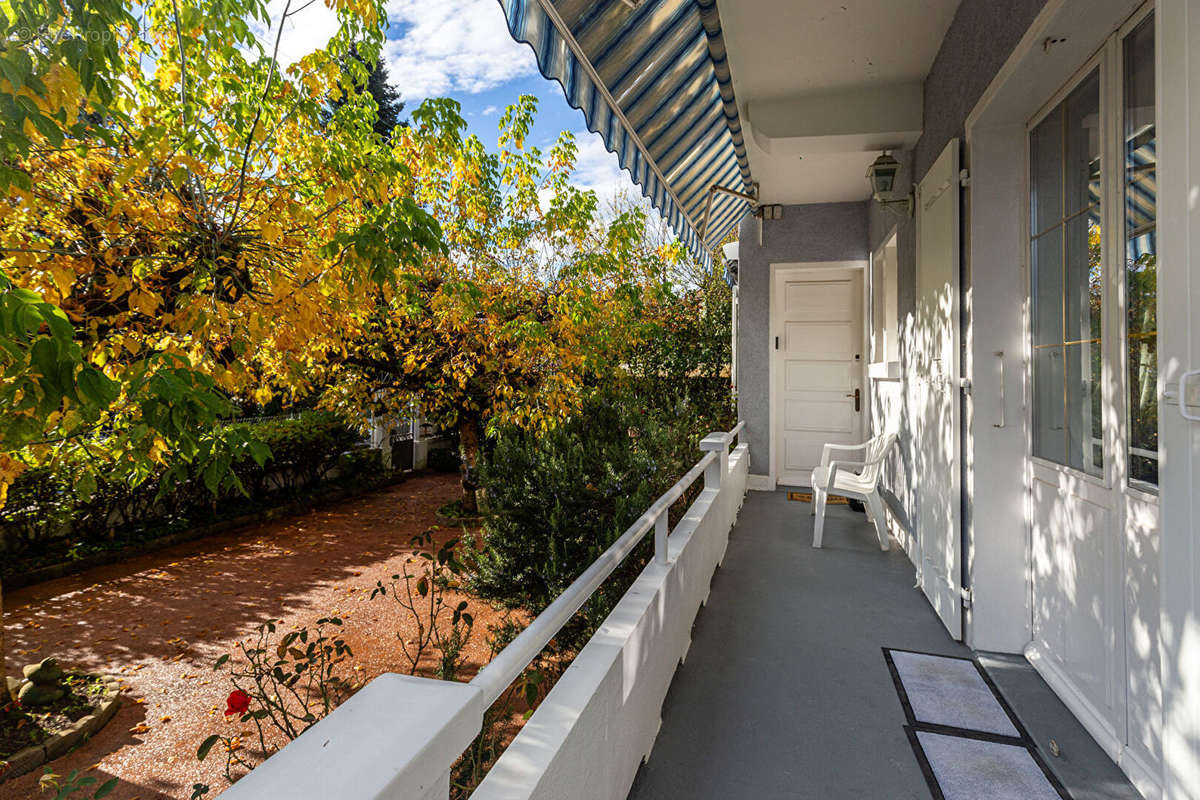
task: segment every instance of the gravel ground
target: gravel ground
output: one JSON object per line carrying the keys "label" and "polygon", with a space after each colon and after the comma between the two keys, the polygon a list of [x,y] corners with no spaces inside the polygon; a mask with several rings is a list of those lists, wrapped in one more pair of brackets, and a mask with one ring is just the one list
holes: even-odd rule
{"label": "gravel ground", "polygon": [[[211,664],[267,619],[277,620],[284,631],[336,613],[345,620],[343,635],[355,654],[351,674],[363,682],[386,671],[407,671],[396,633],[410,639],[416,627],[391,600],[368,600],[377,580],[395,574],[412,552],[411,537],[437,524],[434,511],[459,493],[457,476],[424,474],[391,487],[292,517],[246,527],[65,578],[15,591],[5,597],[5,620],[11,668],[55,655],[64,666],[107,672],[121,678],[127,687],[120,712],[96,737],[51,766],[62,775],[76,768],[103,781],[115,776],[121,779],[113,800],[188,798],[196,781],[211,785],[210,799],[227,787],[218,746],[203,764],[194,758],[199,743],[211,733],[250,733],[250,726],[224,720],[225,699],[233,686]],[[469,674],[488,658],[487,627],[500,616],[482,603],[471,602],[477,631],[467,648]],[[0,784],[0,800],[36,799],[38,771]],[[439,541],[461,533],[442,528],[435,533]]]}

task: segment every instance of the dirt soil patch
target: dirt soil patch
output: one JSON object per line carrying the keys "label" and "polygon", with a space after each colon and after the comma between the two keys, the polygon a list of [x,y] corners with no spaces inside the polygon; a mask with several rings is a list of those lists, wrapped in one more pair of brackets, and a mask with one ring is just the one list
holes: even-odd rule
{"label": "dirt soil patch", "polygon": [[[438,525],[437,542],[462,533],[437,521],[436,510],[457,496],[460,483],[455,475],[421,474],[405,482],[301,515],[257,524],[13,592],[4,599],[10,664],[32,663],[52,654],[66,667],[119,676],[126,700],[113,720],[91,740],[52,765],[62,775],[76,768],[103,781],[114,775],[121,782],[109,798],[125,800],[187,799],[197,781],[211,785],[213,797],[229,785],[222,776],[223,760],[212,753],[203,764],[196,762],[196,748],[210,733],[238,734],[238,722],[224,719],[225,700],[233,686],[211,665],[268,619],[285,628],[313,625],[318,618],[335,615],[345,620],[341,633],[354,652],[352,672],[361,684],[382,673],[407,671],[397,635],[411,638],[416,628],[390,600],[369,599],[376,582],[400,571],[413,552],[412,537]],[[467,647],[467,676],[480,668],[490,655],[486,633],[502,616],[488,605],[468,599],[477,630]],[[38,771],[0,784],[0,800],[27,800],[38,797]]]}

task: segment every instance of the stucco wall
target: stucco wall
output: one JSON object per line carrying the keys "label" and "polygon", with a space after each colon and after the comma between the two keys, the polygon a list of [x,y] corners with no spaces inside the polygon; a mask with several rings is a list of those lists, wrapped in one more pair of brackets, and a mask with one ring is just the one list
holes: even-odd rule
{"label": "stucco wall", "polygon": [[[751,474],[768,474],[768,284],[770,263],[866,259],[871,251],[880,245],[895,227],[897,231],[897,305],[901,330],[915,308],[916,230],[912,218],[897,216],[873,202],[785,206],[783,219],[764,222],[762,247],[758,246],[758,220],[747,216],[740,229],[738,366],[739,411],[747,423],[747,440],[751,445]],[[1009,0],[1003,4],[990,0],[962,0],[925,82],[923,134],[913,150],[894,154],[904,165],[899,184],[919,182],[952,137],[963,137],[966,118],[1043,6],[1046,0]],[[902,471],[910,461],[907,448],[908,423],[902,412],[899,424],[902,446],[895,468]],[[964,257],[962,285],[969,286],[969,265]],[[893,485],[904,486],[905,481],[897,480]]]}
{"label": "stucco wall", "polygon": [[[964,138],[966,118],[1044,5],[1046,0],[1011,0],[1002,4],[988,0],[963,0],[949,28],[925,82],[923,134],[912,151],[895,154],[902,164],[901,185],[919,183],[952,138]],[[897,301],[899,325],[903,331],[915,310],[916,268],[916,230],[914,220],[885,211],[878,203],[870,202],[868,211],[869,239],[872,251],[883,243],[894,227],[897,232]],[[898,420],[891,420],[900,434],[898,450],[888,470],[887,480],[912,515],[911,483],[908,479],[911,463],[910,424],[902,403]],[[970,263],[964,252],[960,285],[965,288],[970,286]],[[901,364],[908,363],[905,338],[901,338]],[[970,523],[970,504],[964,504],[963,528]],[[964,336],[969,328],[965,318],[961,326]],[[965,412],[961,417],[965,428],[969,417]],[[964,154],[962,165],[970,169]],[[965,474],[961,486],[969,486]]]}
{"label": "stucco wall", "polygon": [[740,417],[747,422],[743,437],[750,445],[750,472],[756,475],[769,474],[769,400],[768,396],[769,330],[769,287],[770,265],[774,263],[810,263],[863,260],[869,256],[866,202],[787,206],[783,208],[781,219],[762,222],[762,246],[759,245],[759,221],[751,216],[744,218],[739,232],[738,400]]}

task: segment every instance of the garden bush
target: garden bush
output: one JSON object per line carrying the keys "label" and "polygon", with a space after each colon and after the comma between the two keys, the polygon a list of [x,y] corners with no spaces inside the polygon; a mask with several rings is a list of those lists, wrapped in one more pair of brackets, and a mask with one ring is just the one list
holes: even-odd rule
{"label": "garden bush", "polygon": [[[469,586],[479,596],[510,606],[538,612],[554,599],[662,494],[702,457],[697,442],[718,418],[683,399],[668,407],[656,405],[641,394],[623,390],[589,403],[584,413],[541,435],[509,429],[495,437],[483,459],[481,477],[486,493],[482,547],[471,557]],[[625,589],[620,579],[602,591],[592,614],[602,614]],[[623,573],[632,580],[651,552],[649,536]],[[700,481],[671,511],[673,524],[702,485]]]}
{"label": "garden bush", "polygon": [[4,560],[6,574],[52,561],[80,557],[123,541],[148,539],[163,533],[234,516],[303,497],[312,488],[332,480],[353,482],[382,471],[377,451],[358,448],[359,435],[339,417],[325,412],[305,412],[293,418],[232,424],[252,427],[254,437],[270,448],[272,457],[261,467],[248,455],[228,466],[244,486],[244,493],[228,488],[214,495],[207,487],[203,475],[185,469],[182,479],[169,482],[170,490],[160,491],[167,466],[135,487],[121,481],[100,480],[89,497],[80,497],[75,489],[70,465],[60,469],[34,468],[23,472],[9,489],[7,502],[0,511],[0,550],[11,556]]}

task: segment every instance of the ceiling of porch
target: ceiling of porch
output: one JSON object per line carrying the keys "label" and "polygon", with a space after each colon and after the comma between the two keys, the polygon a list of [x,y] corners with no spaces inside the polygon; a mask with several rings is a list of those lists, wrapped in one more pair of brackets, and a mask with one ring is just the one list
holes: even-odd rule
{"label": "ceiling of porch", "polygon": [[760,186],[760,202],[789,204],[864,200],[870,195],[865,170],[883,148],[912,147],[921,133],[922,84],[960,2],[955,0],[718,0],[734,91],[746,141],[751,173]]}

